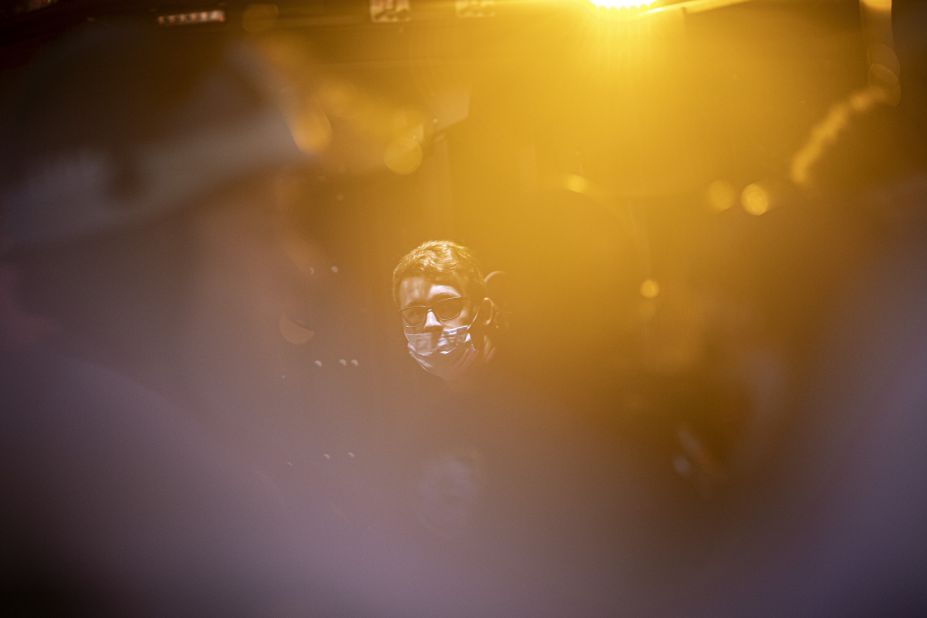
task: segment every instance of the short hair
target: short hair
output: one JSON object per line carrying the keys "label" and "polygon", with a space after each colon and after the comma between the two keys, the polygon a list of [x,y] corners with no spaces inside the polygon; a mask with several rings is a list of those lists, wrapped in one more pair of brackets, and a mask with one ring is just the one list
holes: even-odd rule
{"label": "short hair", "polygon": [[394,301],[399,305],[398,292],[401,281],[411,276],[421,275],[436,282],[456,286],[475,302],[481,301],[486,295],[486,284],[479,263],[468,248],[452,241],[442,240],[425,241],[402,257],[393,272],[392,287]]}

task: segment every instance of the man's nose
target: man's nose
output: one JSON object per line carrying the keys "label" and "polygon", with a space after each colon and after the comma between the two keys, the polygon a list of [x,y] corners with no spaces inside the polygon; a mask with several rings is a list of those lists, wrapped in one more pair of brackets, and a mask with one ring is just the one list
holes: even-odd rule
{"label": "man's nose", "polygon": [[425,328],[441,328],[442,325],[435,315],[433,309],[428,309],[426,315]]}

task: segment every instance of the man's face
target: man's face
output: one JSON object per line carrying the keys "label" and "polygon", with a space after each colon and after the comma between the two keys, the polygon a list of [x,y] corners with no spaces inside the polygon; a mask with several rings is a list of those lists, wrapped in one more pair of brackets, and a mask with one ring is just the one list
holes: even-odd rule
{"label": "man's face", "polygon": [[437,336],[445,327],[453,328],[470,324],[474,318],[473,299],[468,299],[457,286],[436,282],[422,275],[416,275],[401,279],[398,290],[398,297],[403,326],[418,331],[434,332]]}

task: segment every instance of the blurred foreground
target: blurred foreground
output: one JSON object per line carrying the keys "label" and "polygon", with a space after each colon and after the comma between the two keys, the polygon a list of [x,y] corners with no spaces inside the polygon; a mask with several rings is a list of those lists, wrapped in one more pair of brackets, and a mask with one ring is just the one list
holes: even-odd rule
{"label": "blurred foreground", "polygon": [[[59,1],[4,12],[0,196],[0,388],[4,498],[3,603],[12,615],[585,616],[922,615],[927,611],[924,465],[920,447],[927,438],[927,177],[925,8],[914,2],[691,2],[608,9],[581,2],[416,4],[222,4],[187,24],[188,9]],[[503,317],[489,374],[475,388],[453,390],[420,370],[407,353],[389,279],[399,257],[424,240],[449,238],[471,247],[490,276],[487,291]]]}

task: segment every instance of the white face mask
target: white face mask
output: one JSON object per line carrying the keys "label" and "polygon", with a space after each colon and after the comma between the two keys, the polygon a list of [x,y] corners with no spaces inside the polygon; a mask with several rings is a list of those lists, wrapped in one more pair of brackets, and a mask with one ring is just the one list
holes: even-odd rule
{"label": "white face mask", "polygon": [[472,341],[469,330],[471,325],[467,324],[457,327],[444,327],[436,342],[433,332],[417,332],[406,329],[405,334],[410,355],[425,371],[445,380],[454,380],[460,378],[475,363],[479,354]]}

